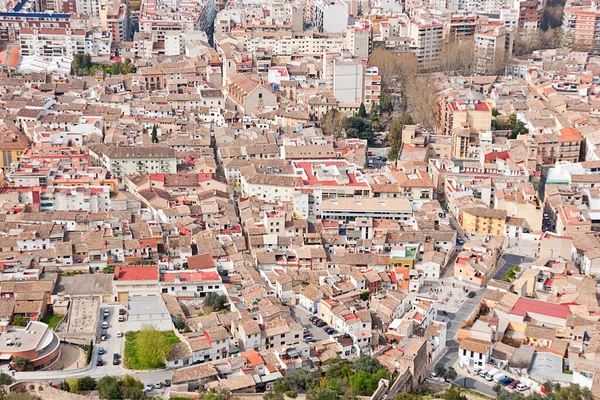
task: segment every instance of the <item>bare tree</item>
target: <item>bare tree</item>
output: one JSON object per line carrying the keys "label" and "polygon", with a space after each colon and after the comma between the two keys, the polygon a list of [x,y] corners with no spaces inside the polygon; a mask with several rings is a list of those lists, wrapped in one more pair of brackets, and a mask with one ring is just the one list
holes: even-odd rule
{"label": "bare tree", "polygon": [[433,129],[437,126],[438,102],[438,91],[431,76],[422,75],[417,77],[411,81],[407,82],[405,94],[408,105],[408,109],[415,122],[429,129]]}
{"label": "bare tree", "polygon": [[336,109],[332,109],[326,113],[323,117],[320,122],[320,126],[324,134],[333,136],[336,140],[344,137],[344,127],[346,123],[346,118],[343,113]]}
{"label": "bare tree", "polygon": [[471,40],[464,40],[460,42],[456,41],[444,44],[440,53],[439,61],[440,71],[445,73],[447,75],[455,74],[468,75],[472,72],[474,57],[474,40],[470,39]]}

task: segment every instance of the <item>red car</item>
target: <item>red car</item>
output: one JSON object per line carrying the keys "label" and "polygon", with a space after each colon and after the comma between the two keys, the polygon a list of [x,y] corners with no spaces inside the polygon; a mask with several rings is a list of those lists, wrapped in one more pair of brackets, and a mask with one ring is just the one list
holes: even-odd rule
{"label": "red car", "polygon": [[519,380],[514,380],[514,381],[507,386],[507,387],[511,389],[515,389],[520,382]]}

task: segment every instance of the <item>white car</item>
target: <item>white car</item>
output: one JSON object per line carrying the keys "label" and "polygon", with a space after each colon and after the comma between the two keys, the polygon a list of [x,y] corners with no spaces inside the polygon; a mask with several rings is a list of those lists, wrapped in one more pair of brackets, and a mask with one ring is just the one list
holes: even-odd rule
{"label": "white car", "polygon": [[108,327],[108,323],[107,321],[103,321],[102,323],[102,327],[103,329],[107,329]]}
{"label": "white car", "polygon": [[122,331],[121,333],[120,331],[116,333],[116,337],[119,338],[121,338],[123,336]]}
{"label": "white car", "polygon": [[519,383],[516,387],[516,389],[520,391],[524,391],[528,389],[528,386],[527,385],[523,383]]}
{"label": "white car", "polygon": [[153,390],[154,388],[153,384],[152,383],[148,383],[145,388],[146,391],[149,392]]}

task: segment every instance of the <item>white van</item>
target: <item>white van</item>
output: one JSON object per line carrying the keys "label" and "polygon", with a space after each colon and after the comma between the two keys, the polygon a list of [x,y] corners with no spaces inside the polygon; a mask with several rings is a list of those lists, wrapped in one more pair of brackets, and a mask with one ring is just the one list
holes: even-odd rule
{"label": "white van", "polygon": [[498,373],[493,377],[493,381],[496,383],[498,383],[503,379],[507,376],[506,375],[502,373]]}
{"label": "white van", "polygon": [[498,369],[492,369],[492,370],[486,373],[485,378],[486,380],[491,381],[493,380],[494,376],[500,372]]}

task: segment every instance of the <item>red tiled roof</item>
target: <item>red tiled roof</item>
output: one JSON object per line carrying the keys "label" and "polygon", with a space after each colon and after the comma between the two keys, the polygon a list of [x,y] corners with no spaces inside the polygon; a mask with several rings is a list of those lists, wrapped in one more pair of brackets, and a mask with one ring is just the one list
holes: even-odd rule
{"label": "red tiled roof", "polygon": [[192,270],[205,269],[215,269],[215,264],[212,258],[212,256],[208,253],[198,255],[189,257],[187,258],[188,265],[188,269]]}
{"label": "red tiled roof", "polygon": [[524,316],[529,312],[556,318],[567,319],[570,313],[569,307],[559,304],[555,304],[543,301],[525,298],[520,298],[516,303],[510,313],[510,314]]}
{"label": "red tiled roof", "polygon": [[175,282],[178,275],[181,282],[202,281],[220,281],[219,275],[216,271],[198,272],[193,272],[189,272],[167,273],[161,274],[160,278],[161,282]]}
{"label": "red tiled roof", "polygon": [[158,266],[116,266],[114,273],[114,280],[122,281],[135,280],[151,280],[158,281]]}

